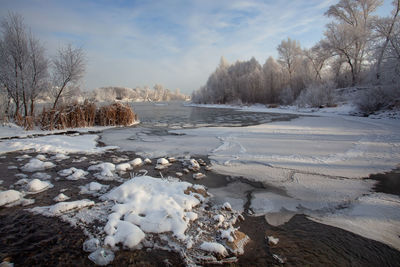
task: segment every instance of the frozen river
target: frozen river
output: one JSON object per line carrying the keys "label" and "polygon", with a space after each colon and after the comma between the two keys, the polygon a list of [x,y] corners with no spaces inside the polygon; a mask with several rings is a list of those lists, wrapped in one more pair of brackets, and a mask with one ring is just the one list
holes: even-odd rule
{"label": "frozen river", "polygon": [[[164,104],[142,103],[133,105],[142,122],[138,127],[113,129],[103,132],[101,140],[107,145],[115,145],[126,151],[134,151],[140,155],[153,158],[166,156],[187,157],[197,155],[206,156],[211,160],[213,172],[230,177],[241,177],[242,180],[235,180],[224,187],[214,188],[210,190],[215,196],[216,201],[229,201],[237,210],[244,210],[250,214],[265,215],[267,221],[273,225],[279,225],[295,214],[304,214],[315,221],[344,229],[400,249],[400,198],[396,195],[373,192],[374,181],[365,178],[374,173],[379,173],[395,169],[400,162],[400,124],[394,120],[376,120],[365,118],[327,114],[320,116],[297,116],[293,114],[284,114],[183,106],[181,103]],[[258,188],[244,181],[259,182],[265,188]]]}

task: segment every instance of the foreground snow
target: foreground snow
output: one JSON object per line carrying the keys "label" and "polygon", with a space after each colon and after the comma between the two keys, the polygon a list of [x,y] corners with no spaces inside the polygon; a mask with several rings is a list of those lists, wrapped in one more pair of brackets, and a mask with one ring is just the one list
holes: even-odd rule
{"label": "foreground snow", "polygon": [[[242,218],[240,214],[232,209],[228,202],[221,205],[210,207],[209,198],[205,187],[181,181],[175,178],[163,179],[146,176],[137,176],[116,187],[107,193],[100,194],[98,202],[86,199],[67,202],[61,200],[69,198],[61,194],[55,199],[59,203],[49,206],[35,207],[29,210],[34,213],[46,216],[57,217],[81,228],[89,238],[83,245],[84,250],[91,253],[88,257],[98,265],[108,265],[114,258],[114,252],[120,248],[136,249],[144,247],[172,250],[182,254],[182,257],[188,265],[192,265],[206,262],[223,263],[222,257],[239,255],[243,253],[243,247],[248,241],[248,237],[233,227],[238,218]],[[19,192],[11,190],[1,194],[5,196],[0,199],[0,204],[4,205],[20,198]],[[102,191],[104,185],[92,182],[81,188],[84,194]],[[104,186],[107,191],[108,186]]]}

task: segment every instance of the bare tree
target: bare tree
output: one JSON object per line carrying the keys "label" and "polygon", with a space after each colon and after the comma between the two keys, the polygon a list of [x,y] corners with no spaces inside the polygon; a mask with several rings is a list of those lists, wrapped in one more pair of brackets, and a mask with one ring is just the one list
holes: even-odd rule
{"label": "bare tree", "polygon": [[80,48],[74,48],[70,45],[67,46],[58,50],[58,54],[53,60],[53,76],[54,86],[53,91],[55,99],[53,105],[53,109],[56,108],[58,102],[61,96],[66,94],[71,89],[79,83],[83,76],[85,71],[85,58],[83,50]]}
{"label": "bare tree", "polygon": [[319,42],[310,49],[308,49],[304,50],[304,54],[310,63],[310,64],[315,75],[314,79],[320,81],[322,81],[322,70],[326,64],[328,59],[333,55],[324,47],[323,42]]}

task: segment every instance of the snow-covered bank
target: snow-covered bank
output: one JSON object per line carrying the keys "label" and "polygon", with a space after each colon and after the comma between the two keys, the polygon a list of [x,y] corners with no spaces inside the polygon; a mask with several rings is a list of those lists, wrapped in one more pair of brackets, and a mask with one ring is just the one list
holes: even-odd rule
{"label": "snow-covered bank", "polygon": [[0,126],[0,139],[15,138],[25,138],[30,137],[50,135],[59,134],[70,132],[85,133],[96,132],[100,132],[104,130],[117,127],[115,126],[98,126],[78,128],[69,128],[61,130],[54,130],[50,131],[37,129],[38,130],[25,130],[21,127],[13,123],[7,123]]}
{"label": "snow-covered bank", "polygon": [[[252,207],[257,214],[267,214],[271,212],[279,212],[283,209],[305,214],[319,218],[321,214],[334,214],[345,207],[351,209],[362,195],[371,194],[372,181],[361,179],[371,174],[393,170],[400,162],[400,124],[398,120],[390,119],[375,119],[344,115],[350,113],[342,108],[336,108],[336,112],[314,112],[310,113],[300,112],[289,109],[286,113],[302,115],[314,115],[302,117],[289,121],[280,121],[248,127],[215,127],[191,129],[171,130],[168,135],[153,135],[151,129],[123,129],[117,132],[107,131],[102,134],[102,141],[109,145],[117,145],[147,157],[160,157],[165,155],[180,156],[201,154],[209,156],[213,164],[213,171],[232,176],[242,177],[276,187],[283,188],[286,192],[285,196],[274,193],[253,193]],[[384,212],[384,216],[371,214],[376,222],[386,222],[381,224],[382,230],[390,233],[391,238],[381,238],[377,232],[367,230],[373,225],[370,224],[354,232],[388,244],[400,250],[399,230],[395,230],[399,220]],[[281,110],[252,107],[244,111],[281,112]],[[367,218],[349,212],[348,216],[361,224],[360,220],[366,222]],[[236,209],[246,201],[244,194],[235,198]],[[331,224],[353,231],[350,227],[345,228],[340,220],[329,220]],[[214,191],[221,196],[232,199],[231,193]],[[400,212],[400,208],[395,204],[394,209]],[[376,198],[377,194],[370,197]],[[209,106],[215,108],[221,106]]]}
{"label": "snow-covered bank", "polygon": [[76,153],[100,153],[110,149],[114,149],[118,147],[97,147],[98,135],[89,135],[68,136],[64,135],[52,135],[34,138],[18,139],[8,140],[4,140],[0,142],[0,154],[10,152],[21,150],[33,150],[37,152],[46,153],[57,153],[61,154]]}

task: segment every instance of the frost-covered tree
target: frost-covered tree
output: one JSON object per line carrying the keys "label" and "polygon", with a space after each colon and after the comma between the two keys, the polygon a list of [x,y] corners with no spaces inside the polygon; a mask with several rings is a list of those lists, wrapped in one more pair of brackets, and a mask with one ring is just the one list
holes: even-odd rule
{"label": "frost-covered tree", "polygon": [[301,47],[299,42],[295,40],[289,38],[286,40],[282,40],[280,44],[277,48],[278,54],[279,55],[278,62],[282,65],[283,69],[287,72],[288,76],[288,86],[291,87],[294,85],[293,80],[295,73],[298,69],[301,63],[302,57],[303,56]]}
{"label": "frost-covered tree", "polygon": [[53,109],[56,108],[58,102],[61,96],[66,95],[76,88],[83,76],[85,71],[85,60],[84,51],[80,48],[73,48],[71,44],[58,50],[58,54],[54,57],[52,62],[53,64],[53,89],[52,89],[54,98]]}
{"label": "frost-covered tree", "polygon": [[340,0],[338,4],[330,6],[325,15],[333,18],[337,21],[327,25],[327,29],[325,32],[326,41],[325,45],[336,55],[345,58],[350,68],[352,81],[351,83],[353,86],[360,81],[360,75],[370,50],[372,30],[372,23],[374,18],[373,13],[382,4],[382,0]]}

